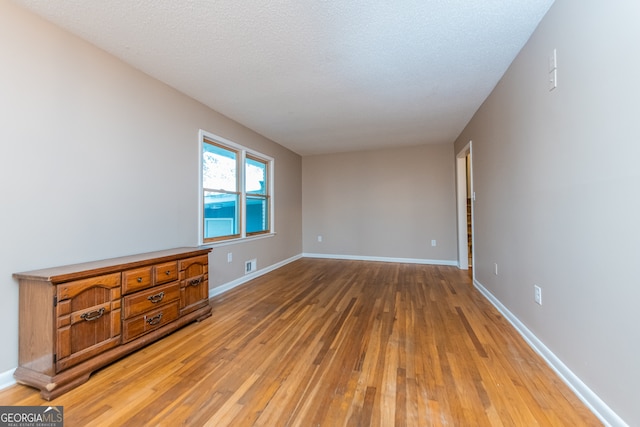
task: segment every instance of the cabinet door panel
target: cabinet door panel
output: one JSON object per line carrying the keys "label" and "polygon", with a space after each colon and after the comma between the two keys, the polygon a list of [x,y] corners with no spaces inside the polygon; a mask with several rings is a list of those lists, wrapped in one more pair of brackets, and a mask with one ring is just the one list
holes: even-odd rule
{"label": "cabinet door panel", "polygon": [[208,273],[208,255],[204,255],[202,256],[194,257],[184,260],[180,260],[181,279],[184,279],[192,277],[196,277]]}
{"label": "cabinet door panel", "polygon": [[56,313],[57,317],[56,366],[57,371],[63,370],[117,345],[119,341],[120,327],[115,325],[120,322],[120,307],[119,274],[116,274],[71,282],[65,284],[59,288],[58,296],[67,297],[63,300],[58,302]]}
{"label": "cabinet door panel", "polygon": [[180,312],[181,316],[208,304],[208,256],[204,255],[180,261],[181,275],[181,291]]}
{"label": "cabinet door panel", "polygon": [[207,281],[203,281],[200,285],[196,287],[188,286],[181,288],[180,315],[184,315],[207,305],[208,303],[208,288]]}
{"label": "cabinet door panel", "polygon": [[[57,297],[58,301],[71,300],[76,304],[82,304],[83,298],[94,298],[94,294],[86,294],[77,299],[75,298],[86,292],[86,290],[95,288],[112,289],[120,286],[120,273],[114,273],[107,275],[100,276],[64,283],[57,286]],[[96,303],[94,300],[93,304],[89,301],[83,304],[90,306]],[[78,307],[75,309],[79,309],[82,307]]]}

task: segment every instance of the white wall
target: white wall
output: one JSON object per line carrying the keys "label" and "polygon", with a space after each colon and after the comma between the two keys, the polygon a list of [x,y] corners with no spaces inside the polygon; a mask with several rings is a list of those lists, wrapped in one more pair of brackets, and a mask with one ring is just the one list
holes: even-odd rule
{"label": "white wall", "polygon": [[[392,149],[308,156],[303,157],[303,247],[305,253],[359,258],[368,257],[383,259],[456,264],[455,194],[454,179],[453,144],[440,144]],[[322,235],[324,241],[318,242],[317,235]],[[431,246],[431,240],[436,240],[436,247]]]}
{"label": "white wall", "polygon": [[[6,1],[0,1],[0,181],[2,200],[0,211],[0,278],[4,294],[0,301],[0,343],[0,374],[18,366],[18,286],[11,274],[15,272],[197,244],[198,198],[198,132],[201,128],[252,148],[275,158],[276,237],[214,249],[210,282],[212,288],[242,277],[245,258],[258,258],[258,267],[263,268],[301,254],[301,160],[299,156],[264,138],[123,63],[102,51]],[[228,250],[236,251],[232,265],[225,262]]]}
{"label": "white wall", "polygon": [[[456,152],[473,139],[475,246],[474,272],[477,281],[523,322],[555,355],[615,412],[631,425],[640,425],[640,340],[638,336],[640,291],[637,268],[639,255],[640,229],[637,224],[640,201],[636,191],[640,185],[638,126],[640,83],[639,25],[640,3],[634,0],[621,0],[617,2],[557,0],[526,46],[456,142]],[[557,48],[558,88],[548,91],[548,56]],[[542,286],[543,306],[533,303],[533,284]],[[499,276],[494,275],[494,262],[499,264]]]}

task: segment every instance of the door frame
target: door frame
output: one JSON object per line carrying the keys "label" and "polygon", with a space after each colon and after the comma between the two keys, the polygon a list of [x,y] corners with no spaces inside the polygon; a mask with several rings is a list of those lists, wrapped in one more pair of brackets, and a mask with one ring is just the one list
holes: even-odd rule
{"label": "door frame", "polygon": [[[467,207],[467,195],[468,189],[471,196],[471,215],[472,237],[472,260],[475,264],[475,245],[474,241],[475,236],[474,227],[474,211],[473,213],[475,195],[473,189],[473,182],[472,141],[469,141],[461,151],[456,154],[456,184],[457,216],[458,242],[458,267],[463,270],[469,270],[468,253],[469,248],[468,242]],[[469,179],[467,180],[467,153],[469,156]],[[467,188],[467,182],[468,180],[471,188]]]}

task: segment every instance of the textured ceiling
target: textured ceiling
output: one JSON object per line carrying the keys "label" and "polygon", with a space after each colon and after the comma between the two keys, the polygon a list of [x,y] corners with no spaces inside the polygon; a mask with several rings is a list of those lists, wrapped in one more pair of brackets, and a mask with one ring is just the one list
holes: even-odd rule
{"label": "textured ceiling", "polygon": [[553,2],[548,0],[120,0],[13,0],[21,5],[120,58],[126,62],[244,125],[302,155],[453,141],[494,87]]}

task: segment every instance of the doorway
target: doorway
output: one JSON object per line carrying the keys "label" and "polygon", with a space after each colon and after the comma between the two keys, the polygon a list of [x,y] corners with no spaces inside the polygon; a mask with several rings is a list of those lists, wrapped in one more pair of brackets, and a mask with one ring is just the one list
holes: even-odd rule
{"label": "doorway", "polygon": [[456,156],[456,179],[458,236],[458,264],[460,269],[466,270],[472,268],[474,259],[473,252],[473,200],[474,198],[472,174],[472,141],[471,140]]}

